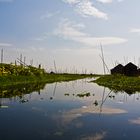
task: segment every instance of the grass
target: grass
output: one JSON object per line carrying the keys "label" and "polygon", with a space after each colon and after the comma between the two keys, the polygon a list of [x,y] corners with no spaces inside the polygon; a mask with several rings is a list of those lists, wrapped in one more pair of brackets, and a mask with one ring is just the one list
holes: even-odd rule
{"label": "grass", "polygon": [[131,94],[131,93],[135,93],[136,91],[140,91],[140,78],[138,77],[129,77],[122,75],[104,75],[106,76],[102,76],[96,80],[94,82],[98,84],[99,85],[110,88],[112,90],[117,91],[115,92],[120,91],[124,91]]}
{"label": "grass", "polygon": [[42,67],[35,67],[28,65],[30,66],[26,66],[14,64],[9,64],[3,63],[1,64],[0,65],[0,87],[7,86],[12,86],[22,84],[40,83],[44,82],[45,83],[52,83],[54,82],[69,81],[84,78],[92,76],[92,77],[96,75],[79,74],[65,74],[67,73],[61,74],[49,74],[43,69],[40,68]]}
{"label": "grass", "polygon": [[0,76],[0,87],[5,86],[12,86],[22,84],[40,83],[51,83],[55,82],[68,81],[79,79],[86,78],[86,77],[90,77],[92,75],[88,75],[74,74],[43,74],[45,75],[33,76],[24,76],[20,75],[16,76],[12,75],[4,76]]}
{"label": "grass", "polygon": [[14,97],[18,96],[21,100],[24,94],[29,94],[34,91],[38,92],[39,93],[42,88],[43,90],[46,84],[44,83],[35,83],[33,84],[27,84],[13,85],[8,86],[0,87],[0,98],[10,98],[16,96]]}
{"label": "grass", "polygon": [[[16,96],[18,96],[22,99],[23,94],[28,94],[34,91],[40,92],[40,89],[44,89],[45,85],[48,83],[59,82],[66,81],[70,81],[84,78],[91,77],[91,75],[72,74],[43,74],[45,75],[35,76],[15,76],[11,75],[5,76],[0,76],[0,98],[4,98],[8,97],[8,98]],[[21,100],[22,104],[24,101],[23,99],[23,101]],[[67,96],[68,96],[68,94],[64,95]]]}

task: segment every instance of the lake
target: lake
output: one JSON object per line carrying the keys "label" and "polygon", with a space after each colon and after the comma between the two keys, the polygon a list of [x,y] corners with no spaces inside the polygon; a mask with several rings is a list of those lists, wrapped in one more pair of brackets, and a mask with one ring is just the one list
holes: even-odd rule
{"label": "lake", "polygon": [[101,87],[94,83],[89,82],[94,79],[83,79],[74,81],[57,83],[37,85],[33,85],[22,87],[5,89],[0,91],[0,139],[3,140],[116,140],[120,139],[127,140],[140,140],[140,93],[131,94],[111,91],[107,88]]}

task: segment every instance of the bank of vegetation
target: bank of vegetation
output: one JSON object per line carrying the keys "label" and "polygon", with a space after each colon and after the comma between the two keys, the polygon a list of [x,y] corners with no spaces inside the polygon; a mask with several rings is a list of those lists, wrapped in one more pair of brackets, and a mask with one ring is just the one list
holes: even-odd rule
{"label": "bank of vegetation", "polygon": [[137,91],[140,91],[140,77],[130,77],[122,75],[118,75],[120,74],[116,75],[108,75],[102,76],[96,80],[94,82],[98,84],[99,85],[110,88],[111,90],[118,91],[124,91],[128,92],[133,93]]}
{"label": "bank of vegetation", "polygon": [[66,73],[60,74],[52,72],[53,73],[48,73],[43,69],[39,66],[38,68],[32,66],[28,66],[8,64],[0,64],[0,87],[8,86],[12,86],[22,84],[40,83],[49,83],[65,81],[69,81],[73,80],[80,79],[92,76],[94,75],[82,74],[68,74]]}

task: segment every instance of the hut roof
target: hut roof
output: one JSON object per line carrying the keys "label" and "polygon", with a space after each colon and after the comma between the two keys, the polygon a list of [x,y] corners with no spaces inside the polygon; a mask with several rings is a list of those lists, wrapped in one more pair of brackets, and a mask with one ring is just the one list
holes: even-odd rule
{"label": "hut roof", "polygon": [[113,68],[120,68],[125,67],[121,64],[119,64],[115,67]]}
{"label": "hut roof", "polygon": [[138,74],[137,66],[134,64],[130,62],[129,64],[128,62],[128,64],[124,66],[124,75],[131,76],[137,76]]}
{"label": "hut roof", "polygon": [[124,66],[121,64],[119,64],[112,69],[111,70],[111,74],[123,74],[123,70]]}
{"label": "hut roof", "polygon": [[111,70],[123,68],[124,66],[122,64],[118,64],[118,65],[111,69]]}
{"label": "hut roof", "polygon": [[128,63],[128,64],[123,67],[126,68],[131,68],[129,67],[133,68],[136,68],[137,70],[137,66],[131,62]]}

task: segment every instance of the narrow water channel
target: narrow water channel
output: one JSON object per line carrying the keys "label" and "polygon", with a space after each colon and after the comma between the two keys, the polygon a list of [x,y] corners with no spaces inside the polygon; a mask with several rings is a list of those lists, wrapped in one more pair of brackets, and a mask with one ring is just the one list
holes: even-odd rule
{"label": "narrow water channel", "polygon": [[131,139],[140,140],[140,93],[131,94],[111,91],[107,88],[101,87],[94,83],[88,82],[93,79],[83,79],[69,82],[65,82],[42,85],[32,85],[13,89],[9,89],[1,90],[0,93],[0,139],[3,140],[116,140],[120,139],[133,140]]}

